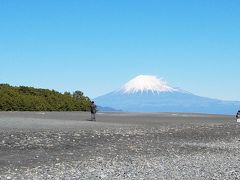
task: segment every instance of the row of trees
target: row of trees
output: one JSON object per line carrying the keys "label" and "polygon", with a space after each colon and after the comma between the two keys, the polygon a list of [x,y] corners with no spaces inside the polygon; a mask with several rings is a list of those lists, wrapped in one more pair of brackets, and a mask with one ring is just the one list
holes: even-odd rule
{"label": "row of trees", "polygon": [[0,84],[0,111],[89,111],[91,102],[89,98],[83,94],[84,93],[80,91],[76,91],[73,93],[67,92],[63,93],[63,94],[54,90],[43,89],[39,89],[31,87],[22,86],[18,87],[14,87],[7,84]]}

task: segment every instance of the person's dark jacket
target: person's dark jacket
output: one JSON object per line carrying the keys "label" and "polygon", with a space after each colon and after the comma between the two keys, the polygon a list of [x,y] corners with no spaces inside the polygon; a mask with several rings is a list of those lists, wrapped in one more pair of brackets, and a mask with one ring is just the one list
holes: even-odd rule
{"label": "person's dark jacket", "polygon": [[96,113],[96,108],[97,108],[95,104],[93,102],[90,107],[91,113],[94,114]]}
{"label": "person's dark jacket", "polygon": [[240,111],[238,111],[236,115],[236,118],[239,118],[240,116]]}

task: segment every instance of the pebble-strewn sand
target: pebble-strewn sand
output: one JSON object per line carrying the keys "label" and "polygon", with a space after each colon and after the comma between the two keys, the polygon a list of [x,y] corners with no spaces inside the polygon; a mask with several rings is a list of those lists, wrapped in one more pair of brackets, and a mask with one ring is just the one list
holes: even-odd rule
{"label": "pebble-strewn sand", "polygon": [[81,113],[74,112],[70,113],[58,112],[47,113],[23,112],[0,112],[0,179],[119,179],[240,179],[240,123],[235,122],[234,116],[207,115],[195,114],[167,113],[101,113],[97,114],[97,122],[93,122],[89,121],[90,114],[81,112]]}

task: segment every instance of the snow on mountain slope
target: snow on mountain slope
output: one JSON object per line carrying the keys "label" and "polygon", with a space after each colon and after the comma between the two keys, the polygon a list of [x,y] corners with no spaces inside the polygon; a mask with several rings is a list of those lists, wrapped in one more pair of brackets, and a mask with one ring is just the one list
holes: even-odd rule
{"label": "snow on mountain slope", "polygon": [[159,79],[155,76],[147,75],[139,75],[125,84],[120,90],[121,91],[125,93],[134,93],[148,91],[155,93],[165,92],[169,92],[178,91],[178,89],[173,88],[169,86],[168,86],[167,82],[163,81],[164,80]]}

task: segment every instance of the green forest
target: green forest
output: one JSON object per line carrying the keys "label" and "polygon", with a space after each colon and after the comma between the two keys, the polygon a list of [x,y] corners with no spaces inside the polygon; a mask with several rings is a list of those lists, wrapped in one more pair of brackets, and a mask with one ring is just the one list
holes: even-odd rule
{"label": "green forest", "polygon": [[90,99],[86,96],[80,91],[76,91],[72,93],[69,92],[61,93],[54,90],[43,89],[23,86],[16,87],[5,84],[0,84],[0,111],[89,111],[90,103]]}

